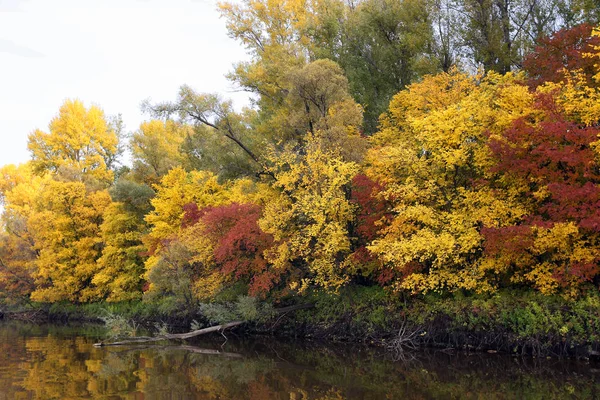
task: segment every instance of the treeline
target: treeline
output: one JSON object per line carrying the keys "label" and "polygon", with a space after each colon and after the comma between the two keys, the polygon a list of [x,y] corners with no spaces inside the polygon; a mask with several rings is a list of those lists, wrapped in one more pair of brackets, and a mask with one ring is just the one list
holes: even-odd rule
{"label": "treeline", "polygon": [[[0,192],[4,209],[0,242],[0,293],[7,301],[74,302],[149,300],[174,309],[240,294],[277,299],[356,284],[386,287],[391,293],[490,293],[502,288],[527,288],[574,298],[586,290],[597,290],[600,274],[600,147],[600,35],[590,24],[575,24],[599,11],[592,3],[552,1],[482,1],[438,2],[377,0],[357,2],[319,1],[250,1],[220,6],[231,34],[250,49],[251,61],[237,65],[230,78],[255,95],[253,107],[237,112],[227,100],[183,86],[174,102],[143,105],[152,118],[127,135],[120,120],[75,100],[65,101],[46,132],[37,129],[29,137],[30,163],[0,169]],[[119,164],[125,149],[131,151],[131,167]],[[560,16],[539,21],[548,9],[561,10]],[[484,18],[490,37],[476,24],[477,16]],[[469,70],[467,63],[482,63],[485,69]],[[566,28],[545,36],[563,24]]]}

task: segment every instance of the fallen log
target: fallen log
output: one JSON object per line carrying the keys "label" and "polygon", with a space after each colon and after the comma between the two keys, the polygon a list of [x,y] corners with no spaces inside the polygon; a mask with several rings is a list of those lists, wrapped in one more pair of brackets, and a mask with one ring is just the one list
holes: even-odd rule
{"label": "fallen log", "polygon": [[[132,337],[120,341],[107,343],[103,342],[95,343],[94,347],[116,346],[121,345],[147,343],[168,340],[183,340],[188,339],[205,334],[220,331],[240,325],[247,321],[234,321],[227,323],[218,325],[189,332],[176,334],[167,334],[150,337],[148,336]],[[309,303],[311,304],[303,304],[286,307],[274,310],[278,314],[283,315],[296,310],[313,308],[315,304]]]}
{"label": "fallen log", "polygon": [[133,337],[122,341],[107,343],[102,342],[93,344],[95,347],[114,346],[136,343],[144,343],[168,340],[184,340],[204,334],[220,331],[243,324],[246,321],[235,321],[227,323],[193,331],[187,333],[175,334],[168,334],[151,337]]}

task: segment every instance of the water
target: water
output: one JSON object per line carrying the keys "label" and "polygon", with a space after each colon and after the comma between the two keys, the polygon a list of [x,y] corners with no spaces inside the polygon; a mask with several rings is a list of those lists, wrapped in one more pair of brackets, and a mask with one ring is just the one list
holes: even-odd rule
{"label": "water", "polygon": [[495,354],[449,354],[438,351],[424,351],[406,355],[398,361],[383,351],[352,345],[334,345],[266,338],[240,340],[229,335],[229,340],[221,347],[224,338],[219,335],[194,341],[193,346],[159,345],[96,348],[91,345],[105,334],[100,326],[41,326],[10,321],[0,321],[0,399],[248,399],[325,400],[358,399],[588,399],[600,398],[600,364],[542,359],[525,359]]}

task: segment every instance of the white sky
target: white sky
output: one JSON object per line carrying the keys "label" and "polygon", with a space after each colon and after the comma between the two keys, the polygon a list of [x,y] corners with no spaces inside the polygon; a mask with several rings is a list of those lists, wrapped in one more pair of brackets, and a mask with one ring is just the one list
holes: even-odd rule
{"label": "white sky", "polygon": [[107,115],[122,114],[128,132],[136,130],[141,121],[150,117],[141,113],[139,106],[142,100],[149,98],[154,101],[174,100],[180,85],[188,84],[200,92],[219,92],[226,98],[232,98],[238,108],[248,103],[245,93],[236,92],[232,84],[223,75],[232,70],[232,63],[248,59],[242,46],[227,36],[224,20],[219,18],[215,0],[0,0],[0,165],[25,162],[29,157],[26,145],[28,134],[37,128],[47,131],[49,123],[65,99],[78,98],[88,106],[93,103],[102,107]]}

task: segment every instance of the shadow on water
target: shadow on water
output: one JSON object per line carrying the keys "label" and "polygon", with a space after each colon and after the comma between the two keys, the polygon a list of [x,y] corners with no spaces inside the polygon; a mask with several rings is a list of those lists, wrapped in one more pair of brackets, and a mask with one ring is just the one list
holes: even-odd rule
{"label": "shadow on water", "polygon": [[243,339],[230,338],[222,348],[222,337],[205,338],[185,345],[165,345],[95,348],[91,345],[104,335],[104,329],[96,325],[84,326],[33,325],[14,322],[0,322],[0,399],[208,399],[315,399],[513,399],[600,398],[600,365],[564,360],[524,359],[494,354],[449,354],[438,351],[412,352],[399,361],[382,351],[353,345],[338,345],[293,341],[276,341],[271,338]]}

